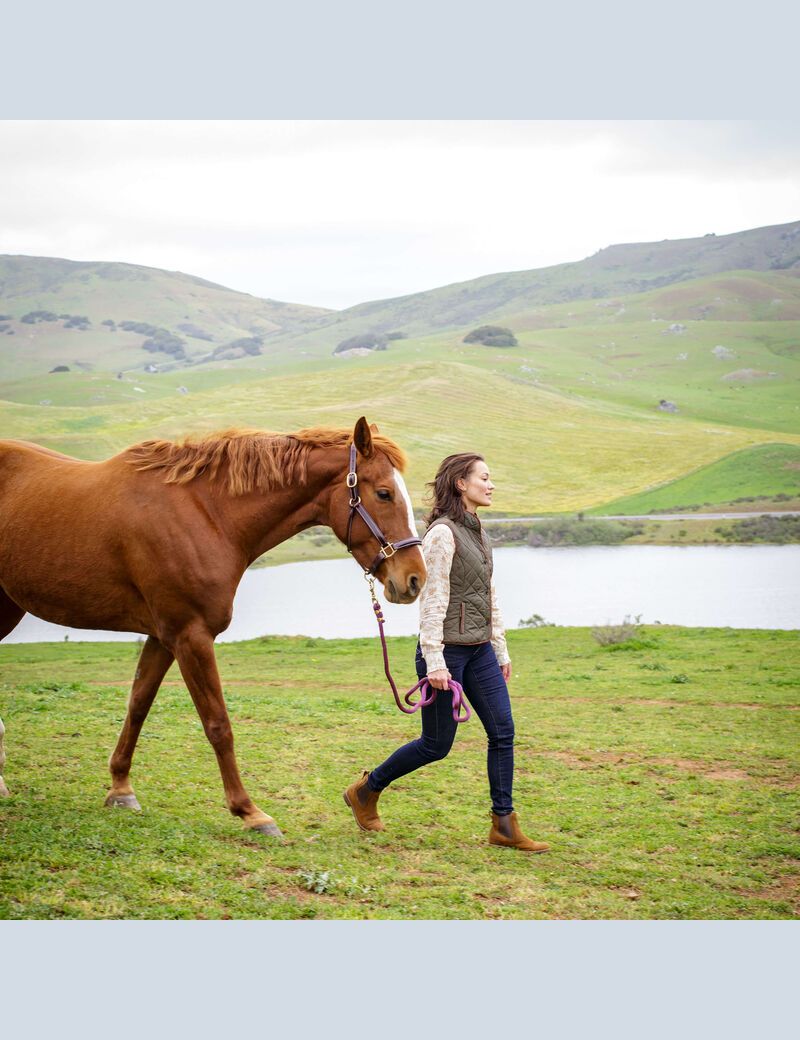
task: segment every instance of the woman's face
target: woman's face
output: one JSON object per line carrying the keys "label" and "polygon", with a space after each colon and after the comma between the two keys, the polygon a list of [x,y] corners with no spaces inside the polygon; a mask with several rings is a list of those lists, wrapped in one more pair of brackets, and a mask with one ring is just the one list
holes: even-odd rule
{"label": "woman's face", "polygon": [[479,507],[491,506],[492,500],[492,492],[495,486],[491,480],[488,467],[484,461],[477,460],[472,466],[467,477],[458,480],[456,486],[462,494],[462,499],[464,506],[468,511],[473,512]]}

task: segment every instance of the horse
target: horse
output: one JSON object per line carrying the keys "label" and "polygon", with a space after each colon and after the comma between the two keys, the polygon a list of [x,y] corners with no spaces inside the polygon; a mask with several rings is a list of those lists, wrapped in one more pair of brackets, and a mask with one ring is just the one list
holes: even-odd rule
{"label": "horse", "polygon": [[[0,441],[0,639],[7,637],[27,611],[47,621],[71,627],[135,632],[146,636],[135,674],[122,730],[109,762],[111,785],[105,805],[139,810],[129,774],[138,736],[167,670],[176,659],[219,766],[228,810],[249,830],[279,839],[283,836],[275,820],[256,806],[242,784],[234,751],[234,741],[215,658],[214,639],[229,626],[236,589],[246,568],[262,554],[300,531],[316,525],[329,526],[366,572],[380,580],[390,603],[412,603],[418,596],[427,577],[410,501],[402,475],[407,460],[401,448],[362,416],[352,430],[316,427],[283,434],[263,430],[233,429],[179,441],[147,440],[101,462],[82,461],[24,441]],[[0,769],[4,758],[0,723]],[[380,535],[386,543],[375,556]]]}

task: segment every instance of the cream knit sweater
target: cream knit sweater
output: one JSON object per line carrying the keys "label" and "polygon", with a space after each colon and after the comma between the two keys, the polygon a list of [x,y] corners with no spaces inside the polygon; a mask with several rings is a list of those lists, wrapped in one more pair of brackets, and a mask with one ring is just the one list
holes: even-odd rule
{"label": "cream knit sweater", "polygon": [[[447,668],[443,653],[443,625],[450,597],[449,577],[455,550],[455,540],[451,530],[445,524],[434,526],[422,541],[422,551],[427,570],[427,581],[419,597],[420,615],[420,647],[429,672]],[[491,583],[491,642],[500,666],[509,662],[503,619],[498,604],[493,577]]]}

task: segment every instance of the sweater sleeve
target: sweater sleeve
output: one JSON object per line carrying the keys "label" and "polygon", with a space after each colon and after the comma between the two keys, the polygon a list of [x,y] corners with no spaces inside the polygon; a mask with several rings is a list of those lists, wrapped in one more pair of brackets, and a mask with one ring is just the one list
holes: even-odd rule
{"label": "sweater sleeve", "polygon": [[501,666],[510,662],[510,659],[507,648],[503,618],[499,607],[494,579],[492,577],[491,584],[491,618],[492,632],[491,643],[496,655],[498,662]]}
{"label": "sweater sleeve", "polygon": [[420,647],[429,672],[447,668],[443,653],[443,625],[450,597],[450,572],[455,551],[455,540],[451,531],[444,523],[435,527],[423,539],[422,550],[427,572],[427,579],[419,598],[420,616]]}

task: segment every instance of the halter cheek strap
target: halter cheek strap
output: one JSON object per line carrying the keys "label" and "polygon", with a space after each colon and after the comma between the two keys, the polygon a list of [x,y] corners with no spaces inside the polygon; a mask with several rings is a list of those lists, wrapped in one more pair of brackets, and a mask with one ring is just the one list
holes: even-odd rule
{"label": "halter cheek strap", "polygon": [[369,569],[364,572],[370,576],[374,575],[381,564],[394,555],[396,551],[403,548],[422,544],[421,538],[415,537],[402,539],[392,543],[384,535],[362,503],[358,490],[358,479],[356,467],[357,454],[355,444],[350,443],[349,470],[345,483],[350,490],[350,514],[348,520],[346,545],[348,552],[352,553],[351,543],[352,537],[352,526],[356,513],[362,518],[370,531],[379,542],[380,550]]}

